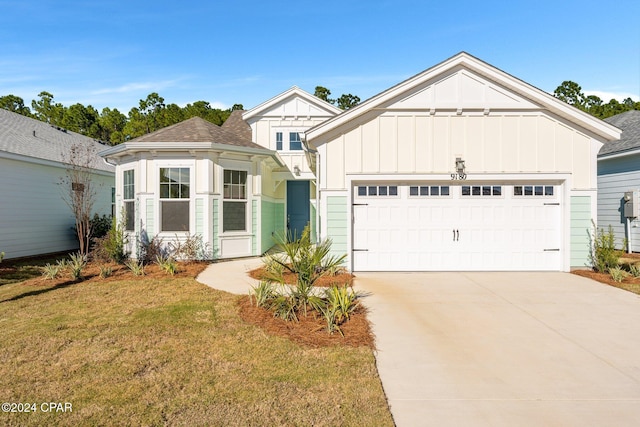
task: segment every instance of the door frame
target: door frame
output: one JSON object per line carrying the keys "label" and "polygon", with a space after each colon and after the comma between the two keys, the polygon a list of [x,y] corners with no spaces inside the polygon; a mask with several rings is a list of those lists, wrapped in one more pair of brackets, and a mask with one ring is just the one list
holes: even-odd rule
{"label": "door frame", "polygon": [[[310,224],[311,220],[310,216],[311,212],[310,200],[311,194],[311,180],[288,180],[286,183],[286,194],[285,201],[286,199],[285,216],[285,229],[287,234],[287,238],[289,237],[290,227],[290,214],[302,215],[306,218],[305,225]],[[292,194],[293,191],[302,191],[301,200],[306,201],[305,203],[300,202],[299,204],[290,203],[289,198]],[[301,234],[302,229],[298,230]],[[297,236],[296,232],[293,236]]]}

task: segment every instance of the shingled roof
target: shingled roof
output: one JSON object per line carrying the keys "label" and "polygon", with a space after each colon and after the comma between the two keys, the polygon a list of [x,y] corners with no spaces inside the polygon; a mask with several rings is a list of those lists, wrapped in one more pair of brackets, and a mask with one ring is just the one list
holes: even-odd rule
{"label": "shingled roof", "polygon": [[263,149],[263,147],[252,142],[250,138],[245,138],[218,126],[199,117],[194,117],[132,140],[130,142],[182,142],[186,143],[197,142],[208,142],[241,147],[246,147]]}
{"label": "shingled roof", "polygon": [[243,110],[234,110],[231,114],[227,119],[222,125],[222,129],[233,133],[245,139],[252,140],[252,131],[250,126],[243,120],[242,116],[245,111]]}
{"label": "shingled roof", "polygon": [[24,159],[45,160],[63,164],[68,162],[71,148],[75,145],[94,145],[96,155],[92,167],[95,169],[113,173],[116,168],[107,164],[96,154],[103,150],[106,146],[91,138],[9,111],[0,108],[0,152],[17,155]]}
{"label": "shingled roof", "polygon": [[617,127],[623,131],[619,140],[605,143],[600,150],[598,155],[599,157],[616,153],[640,149],[640,111],[636,110],[632,110],[604,119],[608,123]]}

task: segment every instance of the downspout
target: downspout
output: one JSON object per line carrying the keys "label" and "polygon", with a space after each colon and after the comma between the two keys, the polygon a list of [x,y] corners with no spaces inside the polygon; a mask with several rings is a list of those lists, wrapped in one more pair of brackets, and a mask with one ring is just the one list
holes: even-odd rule
{"label": "downspout", "polygon": [[316,237],[318,241],[322,241],[321,235],[323,236],[322,230],[321,215],[321,185],[321,172],[319,151],[317,149],[315,153],[316,163]]}

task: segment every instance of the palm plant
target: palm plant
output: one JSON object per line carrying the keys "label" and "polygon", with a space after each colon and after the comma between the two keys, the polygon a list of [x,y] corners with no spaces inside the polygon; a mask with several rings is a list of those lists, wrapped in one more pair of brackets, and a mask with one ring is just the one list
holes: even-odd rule
{"label": "palm plant", "polygon": [[327,239],[315,244],[311,243],[310,229],[307,224],[298,239],[293,239],[291,235],[285,237],[280,235],[276,235],[276,246],[280,253],[268,256],[267,262],[279,264],[284,269],[270,269],[270,279],[283,283],[282,273],[286,270],[295,274],[297,278],[295,286],[291,293],[291,297],[295,302],[295,306],[303,312],[306,317],[308,304],[318,304],[312,293],[315,282],[321,277],[333,271],[344,262],[346,255],[339,256],[331,255],[331,240]]}

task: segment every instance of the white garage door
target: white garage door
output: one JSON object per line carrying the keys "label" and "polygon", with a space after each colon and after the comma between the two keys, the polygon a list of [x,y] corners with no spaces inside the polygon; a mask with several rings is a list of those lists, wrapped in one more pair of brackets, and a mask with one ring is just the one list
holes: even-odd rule
{"label": "white garage door", "polygon": [[508,185],[496,184],[467,184],[458,185],[417,183],[412,184],[362,183],[354,186],[353,207],[353,270],[358,271],[449,271],[562,270],[561,233],[561,200],[559,186],[537,183],[528,183]]}

